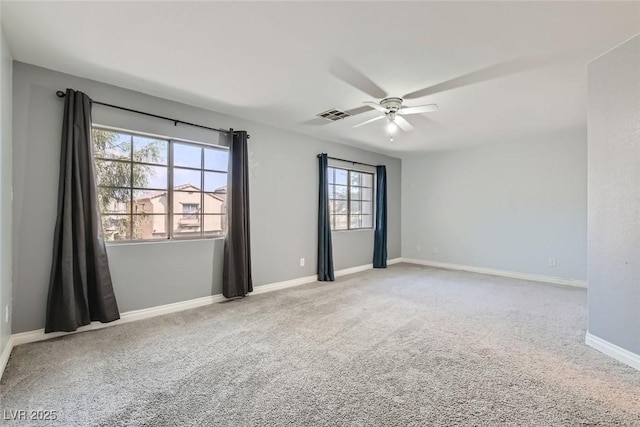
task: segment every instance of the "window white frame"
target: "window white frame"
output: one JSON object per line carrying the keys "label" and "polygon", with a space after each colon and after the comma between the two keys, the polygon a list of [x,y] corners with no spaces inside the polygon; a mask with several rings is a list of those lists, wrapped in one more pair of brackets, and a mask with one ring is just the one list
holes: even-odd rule
{"label": "window white frame", "polygon": [[[224,151],[228,153],[227,147],[165,136],[116,128],[97,124],[93,124],[91,129],[131,136],[130,158],[124,159],[116,159],[94,155],[94,162],[119,162],[131,165],[131,178],[129,186],[120,186],[98,185],[98,191],[102,188],[116,188],[130,191],[129,207],[127,212],[116,214],[112,212],[102,214],[103,217],[116,216],[129,217],[128,234],[129,238],[114,240],[106,240],[108,244],[148,242],[158,242],[174,240],[211,239],[223,237],[226,232],[226,205],[222,205],[223,211],[219,213],[212,213],[202,212],[197,215],[199,232],[178,233],[174,229],[174,218],[178,219],[184,216],[184,212],[174,212],[174,200],[176,189],[174,183],[174,171],[179,170],[194,171],[200,173],[199,187],[191,193],[199,193],[199,200],[193,204],[197,204],[201,211],[206,207],[204,198],[217,193],[205,190],[205,173],[228,174],[227,170],[207,168],[205,164],[205,149]],[[166,237],[156,238],[134,238],[134,229],[133,219],[140,206],[134,196],[136,190],[167,192],[167,212],[158,214],[148,213],[142,215],[165,216],[165,223]],[[166,163],[156,163],[134,160],[133,138],[136,137],[155,139],[166,143]],[[166,188],[157,188],[150,186],[142,188],[133,184],[133,168],[136,165],[167,168],[167,179]],[[180,166],[174,165],[174,149],[176,145],[181,145],[198,147],[201,151],[200,167]],[[222,229],[220,233],[206,232],[204,224],[205,218],[216,216],[221,218]]]}
{"label": "window white frame", "polygon": [[[361,170],[351,169],[334,165],[328,166],[328,186],[330,218],[331,231],[369,230],[374,228],[375,208],[375,173]],[[338,183],[336,178],[338,171],[341,173],[346,173],[346,184]],[[341,216],[346,216],[346,227],[340,227],[337,222]],[[353,184],[354,179],[351,178],[357,174],[361,175],[361,179],[360,184]],[[338,197],[338,189],[346,191],[346,198],[342,197]],[[359,224],[353,222],[354,217],[360,219]],[[371,221],[367,223],[362,220],[366,217]],[[362,195],[366,193],[370,194],[370,198]],[[354,198],[359,192],[360,194],[359,198]],[[368,183],[365,182],[365,177],[368,178]],[[355,209],[358,203],[360,209]],[[368,209],[363,208],[368,204]],[[343,212],[345,213],[337,213],[337,211]]]}

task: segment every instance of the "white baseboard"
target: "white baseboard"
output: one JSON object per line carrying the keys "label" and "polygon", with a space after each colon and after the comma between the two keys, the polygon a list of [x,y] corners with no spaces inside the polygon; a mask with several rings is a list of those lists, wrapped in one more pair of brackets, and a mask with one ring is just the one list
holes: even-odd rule
{"label": "white baseboard", "polygon": [[483,274],[534,281],[576,287],[587,288],[587,282],[583,280],[571,279],[549,276],[500,270],[480,267],[432,261],[408,258],[402,258],[402,262],[453,270],[457,270],[473,272]]}
{"label": "white baseboard", "polygon": [[21,333],[14,334],[10,337],[13,339],[13,346],[34,342],[87,331],[94,330],[144,319],[207,305],[222,301],[226,298],[219,294],[217,295],[209,296],[143,309],[130,311],[122,313],[120,319],[109,323],[92,322],[89,325],[83,326],[72,332],[55,332],[45,334],[44,329],[35,330]]}
{"label": "white baseboard", "polygon": [[611,357],[637,370],[640,370],[640,355],[636,354],[618,346],[594,335],[587,331],[585,338],[585,344],[601,352],[606,355]]}
{"label": "white baseboard", "polygon": [[0,380],[2,377],[2,375],[9,359],[12,350],[14,346],[13,340],[13,336],[9,336],[9,338],[4,349],[0,355]]}
{"label": "white baseboard", "polygon": [[[254,295],[287,288],[304,284],[312,283],[317,281],[317,275],[312,275],[281,282],[258,286],[254,287],[253,292],[249,295]],[[335,271],[333,276],[339,277],[364,271],[371,269],[373,269],[373,264],[368,264]],[[402,262],[402,258],[395,258],[387,261],[387,265],[393,265]]]}
{"label": "white baseboard", "polygon": [[339,277],[348,275],[368,270],[373,269],[373,264],[369,264],[365,265],[349,268],[344,269],[335,271],[334,274],[335,277]]}
{"label": "white baseboard", "polygon": [[313,275],[285,281],[273,283],[265,285],[255,286],[253,290],[249,295],[253,295],[265,293],[278,290],[301,285],[311,283],[317,281],[317,275]]}
{"label": "white baseboard", "polygon": [[[334,273],[335,277],[339,277],[360,272],[368,270],[373,268],[373,264],[368,264],[360,266],[339,270]],[[387,260],[387,265],[393,265],[402,262],[402,258],[396,258]]]}
{"label": "white baseboard", "polygon": [[[108,323],[93,322],[72,332],[58,332],[45,334],[44,329],[40,329],[11,335],[0,357],[0,378],[1,378],[13,347],[23,344],[45,340],[67,335],[108,327],[190,309],[220,302],[226,299],[222,294],[219,294],[200,298],[132,311],[122,313],[119,320]],[[318,276],[314,275],[255,287],[252,295],[274,291],[317,281]],[[335,271],[336,277],[372,269],[372,264]],[[387,261],[389,266],[401,262],[401,257]]]}

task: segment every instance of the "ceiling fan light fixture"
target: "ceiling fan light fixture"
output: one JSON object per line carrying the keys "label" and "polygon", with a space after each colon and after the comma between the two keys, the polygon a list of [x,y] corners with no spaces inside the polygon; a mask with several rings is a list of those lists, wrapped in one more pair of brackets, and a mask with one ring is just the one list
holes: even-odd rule
{"label": "ceiling fan light fixture", "polygon": [[403,106],[403,99],[396,97],[388,97],[383,99],[378,103],[371,101],[364,101],[368,106],[382,113],[381,115],[357,124],[352,127],[356,128],[372,122],[386,118],[388,122],[386,129],[388,134],[392,135],[398,128],[404,132],[414,131],[414,127],[406,120],[404,116],[415,114],[420,114],[439,110],[437,104],[431,104],[412,107],[407,107]]}
{"label": "ceiling fan light fixture", "polygon": [[389,134],[389,135],[393,135],[397,130],[397,126],[395,123],[393,119],[389,119],[388,123],[387,124],[386,129]]}

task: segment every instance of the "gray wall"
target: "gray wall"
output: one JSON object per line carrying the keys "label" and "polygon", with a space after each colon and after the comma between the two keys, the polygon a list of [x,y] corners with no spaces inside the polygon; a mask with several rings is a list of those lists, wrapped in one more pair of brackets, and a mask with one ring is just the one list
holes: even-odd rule
{"label": "gray wall", "polygon": [[[586,278],[586,241],[587,237],[586,216],[586,130],[573,130],[542,137],[528,138],[507,143],[498,143],[460,150],[410,157],[402,161],[402,253],[403,257],[580,280]],[[557,267],[549,267],[548,258],[556,258]]]}
{"label": "gray wall", "polygon": [[6,321],[7,309],[11,313],[12,285],[12,275],[11,271],[12,265],[11,224],[12,158],[11,136],[12,132],[12,59],[0,26],[0,314],[0,354],[3,351],[11,333],[11,319]]}
{"label": "gray wall", "polygon": [[[400,200],[401,180],[400,160],[354,148],[276,129],[271,127],[100,83],[20,63],[14,61],[14,143],[13,150],[14,172],[14,306],[13,333],[43,328],[56,204],[60,132],[63,103],[54,93],[68,87],[85,92],[97,100],[216,127],[248,130],[251,135],[249,143],[251,222],[254,282],[257,286],[316,274],[317,186],[317,154],[324,151],[333,156],[369,163],[387,165],[389,185],[389,258],[400,257]],[[222,239],[212,240],[111,245],[108,249],[115,289],[121,311],[140,309],[220,293]],[[175,127],[171,123],[97,106],[94,110],[94,123],[213,143],[218,143],[218,134],[181,126]],[[372,263],[373,231],[334,232],[334,257],[337,270]],[[300,267],[298,260],[306,257],[306,267]]]}
{"label": "gray wall", "polygon": [[588,67],[588,158],[589,214],[588,218],[589,240],[589,333],[640,355],[640,134],[640,35],[636,37],[590,63]]}

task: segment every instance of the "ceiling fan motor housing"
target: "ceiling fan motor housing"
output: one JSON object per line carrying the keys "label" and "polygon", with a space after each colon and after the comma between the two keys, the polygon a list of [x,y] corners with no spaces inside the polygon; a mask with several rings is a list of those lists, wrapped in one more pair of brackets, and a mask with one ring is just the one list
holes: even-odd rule
{"label": "ceiling fan motor housing", "polygon": [[380,105],[387,109],[390,112],[395,113],[399,110],[402,105],[403,101],[401,98],[395,97],[391,97],[380,100]]}

